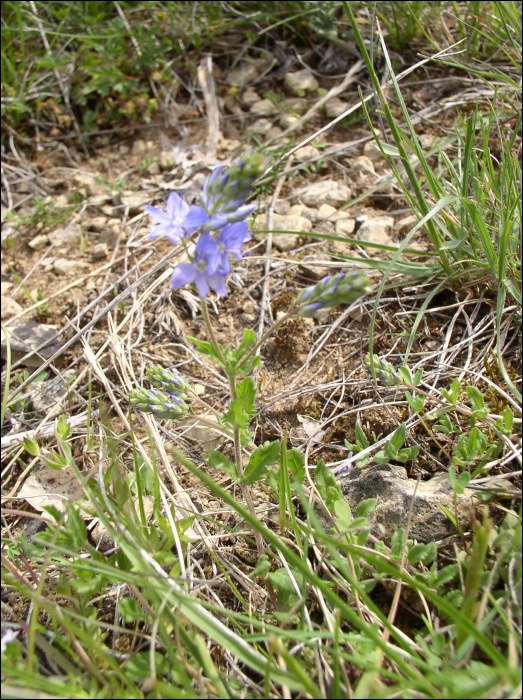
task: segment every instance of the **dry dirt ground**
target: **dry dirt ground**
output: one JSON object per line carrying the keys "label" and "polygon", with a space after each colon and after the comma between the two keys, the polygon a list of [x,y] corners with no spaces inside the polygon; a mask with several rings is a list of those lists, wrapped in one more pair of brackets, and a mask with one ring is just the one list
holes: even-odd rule
{"label": "dry dirt ground", "polygon": [[[243,89],[235,99],[221,99],[222,119],[216,153],[208,155],[208,126],[196,111],[174,126],[121,130],[88,139],[86,157],[73,139],[50,138],[37,148],[13,148],[6,157],[8,197],[12,213],[2,212],[2,320],[8,331],[25,320],[56,327],[61,345],[76,338],[46,370],[46,382],[60,374],[69,384],[68,392],[61,386],[42,406],[34,398],[38,383],[22,393],[18,405],[9,407],[4,433],[28,430],[41,437],[42,424],[62,412],[86,417],[90,383],[93,409],[98,409],[116,435],[123,436],[119,447],[122,463],[132,466],[127,395],[139,385],[150,362],[178,368],[195,385],[201,401],[196,411],[224,410],[227,400],[226,382],[220,372],[198,356],[186,336],[206,337],[196,294],[188,289],[171,292],[168,281],[172,264],[167,263],[138,286],[132,286],[174,250],[168,240],[147,241],[151,226],[143,204],[161,205],[171,189],[185,189],[187,199],[196,201],[205,177],[216,164],[228,162],[268,134],[254,137],[249,129],[260,119],[242,98]],[[367,247],[312,238],[314,232],[357,237],[366,223],[377,221],[378,242],[397,246],[412,227],[411,213],[399,188],[390,182],[385,162],[373,148],[371,136],[360,114],[352,125],[330,129],[283,162],[277,179],[260,191],[258,214],[252,225],[255,234],[229,282],[227,298],[210,298],[211,317],[220,343],[237,343],[246,327],[258,331],[279,318],[299,290],[327,274],[352,268],[335,254],[377,258],[377,252]],[[291,445],[307,449],[311,466],[321,459],[334,467],[349,455],[343,440],[355,441],[354,427],[358,419],[368,436],[391,433],[410,413],[403,394],[388,386],[376,390],[361,365],[368,348],[369,322],[375,296],[371,294],[352,307],[332,309],[325,317],[287,322],[261,351],[262,367],[256,372],[258,413],[253,423],[256,444],[288,435]],[[424,366],[428,382],[446,387],[457,367],[500,380],[492,366],[494,293],[484,287],[443,291],[433,299],[421,322],[408,364]],[[374,351],[399,364],[413,322],[430,286],[404,284],[384,292],[374,327]],[[406,100],[428,118],[418,120],[418,133],[427,149],[451,127],[454,117],[444,100],[467,107],[469,82],[456,78],[451,85],[435,73],[432,92],[425,94],[426,83],[406,89]],[[179,465],[168,466],[162,458],[164,480],[170,489],[189,496],[195,509],[208,517],[209,531],[223,537],[223,548],[232,546],[223,527],[234,527],[237,520]],[[406,464],[410,476],[426,480],[449,465],[452,440],[442,433],[434,440],[419,423],[408,435],[422,446],[418,460]],[[36,462],[13,443],[4,450],[3,504],[19,511],[41,512],[20,496],[20,488]],[[158,420],[157,429],[166,443],[181,446],[200,462],[208,446],[228,453],[232,447],[217,433]],[[350,188],[349,201],[336,203],[330,220],[321,220],[322,199],[304,204],[299,195],[305,186],[331,180]],[[298,132],[265,147],[272,162],[332,120],[321,110]],[[85,417],[74,430],[74,453],[87,469],[98,457],[87,449]],[[290,240],[267,235],[267,209],[273,203],[273,229],[282,223],[303,232]],[[521,361],[516,337],[508,343],[507,367],[516,374]],[[132,414],[134,430],[146,453],[150,454],[143,416]],[[255,505],[262,517],[271,506],[265,489],[254,488]],[[252,565],[255,552],[236,540],[235,556]],[[422,232],[411,246],[422,253],[431,249]],[[307,95],[297,113],[316,103],[318,95]],[[222,473],[213,472],[218,482],[232,490],[231,480]],[[369,271],[375,291],[382,273]],[[25,369],[22,363],[12,371],[11,386],[17,385],[13,375]],[[271,125],[282,117],[268,108]],[[281,178],[277,200],[273,201],[274,184]]]}

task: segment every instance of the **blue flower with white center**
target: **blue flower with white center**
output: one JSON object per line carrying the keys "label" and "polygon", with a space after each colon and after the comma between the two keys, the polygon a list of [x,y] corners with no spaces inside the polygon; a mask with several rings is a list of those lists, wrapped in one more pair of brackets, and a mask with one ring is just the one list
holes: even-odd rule
{"label": "blue flower with white center", "polygon": [[167,237],[173,244],[178,244],[182,238],[193,233],[205,224],[209,217],[201,206],[191,205],[187,204],[179,194],[175,192],[171,192],[167,200],[165,212],[155,207],[147,206],[145,208],[151,217],[160,224],[150,234],[149,239],[153,240],[158,237],[163,236]]}
{"label": "blue flower with white center", "polygon": [[229,224],[220,230],[218,246],[219,250],[219,262],[217,268],[225,274],[229,273],[231,268],[229,255],[232,255],[236,261],[242,260],[242,250],[244,243],[252,238],[252,234],[247,229],[247,223],[242,221],[237,223]]}

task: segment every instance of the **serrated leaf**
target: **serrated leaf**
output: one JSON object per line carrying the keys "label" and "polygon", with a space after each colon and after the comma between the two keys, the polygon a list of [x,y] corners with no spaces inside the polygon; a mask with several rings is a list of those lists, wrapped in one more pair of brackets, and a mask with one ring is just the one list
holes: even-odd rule
{"label": "serrated leaf", "polygon": [[239,346],[234,352],[235,358],[239,360],[248,352],[257,341],[257,335],[255,331],[250,329],[244,329],[243,339]]}
{"label": "serrated leaf", "polygon": [[260,556],[260,557],[253,571],[249,575],[249,579],[253,580],[257,577],[265,578],[268,573],[270,569],[271,564],[268,555],[264,554]]}
{"label": "serrated leaf", "polygon": [[297,448],[290,449],[292,450],[287,450],[287,460],[288,466],[291,472],[294,477],[299,483],[303,483],[305,479],[305,457],[303,453]]}
{"label": "serrated leaf", "polygon": [[207,453],[207,461],[209,465],[215,468],[220,469],[226,472],[236,481],[239,479],[236,467],[227,457],[220,452],[213,450],[209,450]]}
{"label": "serrated leaf", "polygon": [[198,350],[201,354],[214,360],[220,367],[225,367],[223,361],[211,342],[207,341],[200,340],[194,337],[186,336],[187,340],[193,343],[197,346]]}

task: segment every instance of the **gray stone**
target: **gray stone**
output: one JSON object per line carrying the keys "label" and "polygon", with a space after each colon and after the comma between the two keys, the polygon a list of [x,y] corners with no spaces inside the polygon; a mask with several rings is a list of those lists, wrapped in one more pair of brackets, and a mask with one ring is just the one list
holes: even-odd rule
{"label": "gray stone", "polygon": [[397,232],[401,235],[407,235],[418,222],[417,216],[413,215],[409,215],[397,221],[395,227]]}
{"label": "gray stone", "polygon": [[323,221],[332,217],[337,212],[336,208],[328,204],[322,204],[319,209],[317,217],[319,221]]}
{"label": "gray stone", "polygon": [[293,73],[286,73],[284,79],[284,84],[286,88],[290,90],[293,94],[298,95],[303,92],[311,92],[316,91],[319,86],[317,79],[306,69]]}
{"label": "gray stone", "polygon": [[326,113],[327,117],[332,118],[336,118],[345,112],[349,108],[348,103],[345,102],[336,97],[335,97],[326,102]]}
{"label": "gray stone", "polygon": [[273,125],[272,122],[265,118],[261,118],[254,122],[248,129],[251,132],[256,135],[264,135],[268,134]]}
{"label": "gray stone", "polygon": [[386,216],[369,219],[363,222],[357,232],[357,236],[360,240],[385,245],[393,245],[393,241],[388,231],[394,226],[394,219]]}
{"label": "gray stone", "polygon": [[[200,447],[206,451],[211,449],[214,450],[224,443],[226,439],[225,435],[220,431],[207,426],[206,424],[202,423],[195,419],[192,419],[188,421],[178,422],[178,431],[184,436],[190,438],[195,441]],[[212,416],[206,416],[207,420],[215,422]]]}
{"label": "gray stone", "polygon": [[242,106],[250,110],[253,104],[260,101],[260,97],[256,91],[252,88],[248,88],[244,93],[241,99]]}
{"label": "gray stone", "polygon": [[84,190],[87,196],[90,196],[96,193],[97,187],[96,178],[92,176],[78,173],[74,175],[72,179],[72,183],[76,188]]}
{"label": "gray stone", "polygon": [[23,311],[23,307],[14,299],[9,299],[4,307],[2,298],[1,319],[6,319],[17,315]]}
{"label": "gray stone", "polygon": [[[393,533],[402,527],[406,529],[409,510],[416,485],[416,480],[408,478],[406,468],[391,464],[381,464],[359,469],[354,469],[340,481],[343,496],[355,514],[356,505],[367,498],[376,498],[378,502],[375,509],[369,516],[369,522],[381,524],[385,531],[385,541],[389,543]],[[451,488],[446,474],[439,474],[428,481],[421,481],[417,487],[409,536],[419,542],[439,541],[453,532],[453,526],[441,510],[441,504],[454,513],[454,493]],[[462,526],[466,528],[468,524],[471,491],[467,490],[463,495],[457,497],[457,516]]]}
{"label": "gray stone", "polygon": [[[30,385],[27,390],[27,395],[31,403],[33,411],[37,414],[43,416],[49,415],[49,418],[56,416],[68,410],[67,395],[64,401],[62,398],[67,391],[67,384],[63,376],[59,375],[51,379],[41,382],[35,382]],[[58,402],[62,399],[62,403]]]}
{"label": "gray stone", "polygon": [[320,150],[310,145],[306,145],[297,150],[295,153],[296,158],[303,160],[310,160],[314,158],[319,157],[321,153]]}
{"label": "gray stone", "polygon": [[104,216],[98,216],[93,218],[86,222],[86,227],[88,230],[100,233],[106,229],[108,219]]}
{"label": "gray stone", "polygon": [[135,156],[143,156],[147,150],[147,146],[146,142],[141,139],[136,139],[133,143],[131,153]]}
{"label": "gray stone", "polygon": [[86,262],[77,260],[71,260],[64,258],[60,258],[55,261],[53,266],[53,270],[57,275],[61,275],[68,276],[77,275],[81,274],[88,265]]}
{"label": "gray stone", "polygon": [[127,192],[122,195],[121,199],[122,205],[129,207],[129,214],[134,215],[143,212],[143,208],[147,201],[149,201],[150,197],[144,194],[135,192]]}
{"label": "gray stone", "polygon": [[341,236],[350,236],[354,233],[355,227],[355,220],[351,218],[341,218],[336,223],[336,235]]}
{"label": "gray stone", "polygon": [[351,190],[345,184],[330,180],[325,180],[307,185],[294,193],[295,197],[300,199],[305,205],[318,208],[323,204],[329,204],[336,208],[345,204],[350,200]]}
{"label": "gray stone", "polygon": [[332,262],[332,260],[329,256],[317,255],[306,256],[298,267],[299,271],[308,279],[314,282],[322,279],[328,275],[334,274],[335,270],[331,265],[322,265],[321,262]]}
{"label": "gray stone", "polygon": [[99,243],[93,247],[93,260],[100,260],[106,258],[108,254],[108,247],[107,243]]}
{"label": "gray stone", "polygon": [[[54,326],[42,324],[31,321],[25,322],[20,322],[8,328],[9,339],[11,350],[11,357],[13,363],[25,357],[28,353],[32,353],[28,358],[24,360],[23,365],[30,367],[38,367],[62,347],[57,335],[57,330]],[[4,332],[2,329],[1,342],[1,352],[2,358],[6,358],[7,345]],[[38,350],[38,355],[33,352],[42,345],[43,347]]]}
{"label": "gray stone", "polygon": [[275,125],[273,125],[265,135],[265,139],[268,141],[278,138],[283,132],[283,131],[279,126]]}
{"label": "gray stone", "polygon": [[277,111],[272,101],[268,99],[263,99],[256,102],[252,104],[250,108],[250,112],[255,115],[260,117],[269,116],[273,114]]}
{"label": "gray stone", "polygon": [[227,81],[230,86],[243,87],[252,82],[257,78],[260,72],[258,67],[254,61],[245,61],[230,71],[227,76]]}
{"label": "gray stone", "polygon": [[49,244],[49,237],[45,234],[39,234],[33,238],[28,244],[31,249],[37,251],[41,250]]}
{"label": "gray stone", "polygon": [[49,240],[57,246],[59,246],[72,243],[80,239],[82,235],[82,229],[78,224],[74,223],[64,228],[57,229],[48,235]]}
{"label": "gray stone", "polygon": [[148,175],[153,176],[158,175],[160,172],[160,167],[157,161],[153,161],[147,168],[147,171]]}
{"label": "gray stone", "polygon": [[172,149],[168,150],[161,151],[159,161],[159,166],[161,170],[171,170],[174,164]]}
{"label": "gray stone", "polygon": [[[273,230],[304,232],[309,232],[312,228],[312,224],[310,220],[304,217],[290,214],[286,215],[281,215],[273,213]],[[273,236],[273,244],[279,251],[288,251],[294,249],[298,242],[298,236],[291,233],[275,233]],[[267,215],[262,215],[257,221],[259,229],[267,229]]]}
{"label": "gray stone", "polygon": [[286,130],[294,126],[299,120],[299,118],[293,115],[288,113],[283,113],[280,117],[279,123],[282,128]]}
{"label": "gray stone", "polygon": [[351,164],[351,171],[356,172],[372,173],[373,175],[375,172],[374,165],[371,159],[367,156],[363,155],[356,158]]}

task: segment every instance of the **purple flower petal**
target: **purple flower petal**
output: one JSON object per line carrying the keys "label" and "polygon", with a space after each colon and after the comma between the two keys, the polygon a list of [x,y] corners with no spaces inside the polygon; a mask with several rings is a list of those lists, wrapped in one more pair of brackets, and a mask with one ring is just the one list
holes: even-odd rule
{"label": "purple flower petal", "polygon": [[193,263],[180,263],[173,271],[171,278],[170,285],[172,289],[177,289],[187,284],[194,282],[198,272],[197,265]]}
{"label": "purple flower petal", "polygon": [[157,208],[147,205],[144,207],[151,217],[159,223],[164,224],[170,224],[172,221],[172,217],[167,213]]}
{"label": "purple flower petal", "polygon": [[177,192],[171,192],[168,197],[166,204],[166,209],[171,218],[172,219],[180,217],[185,217],[189,210],[189,206]]}
{"label": "purple flower petal", "polygon": [[189,235],[205,224],[208,219],[208,216],[203,207],[192,205],[189,208],[187,213],[184,218],[183,226]]}

